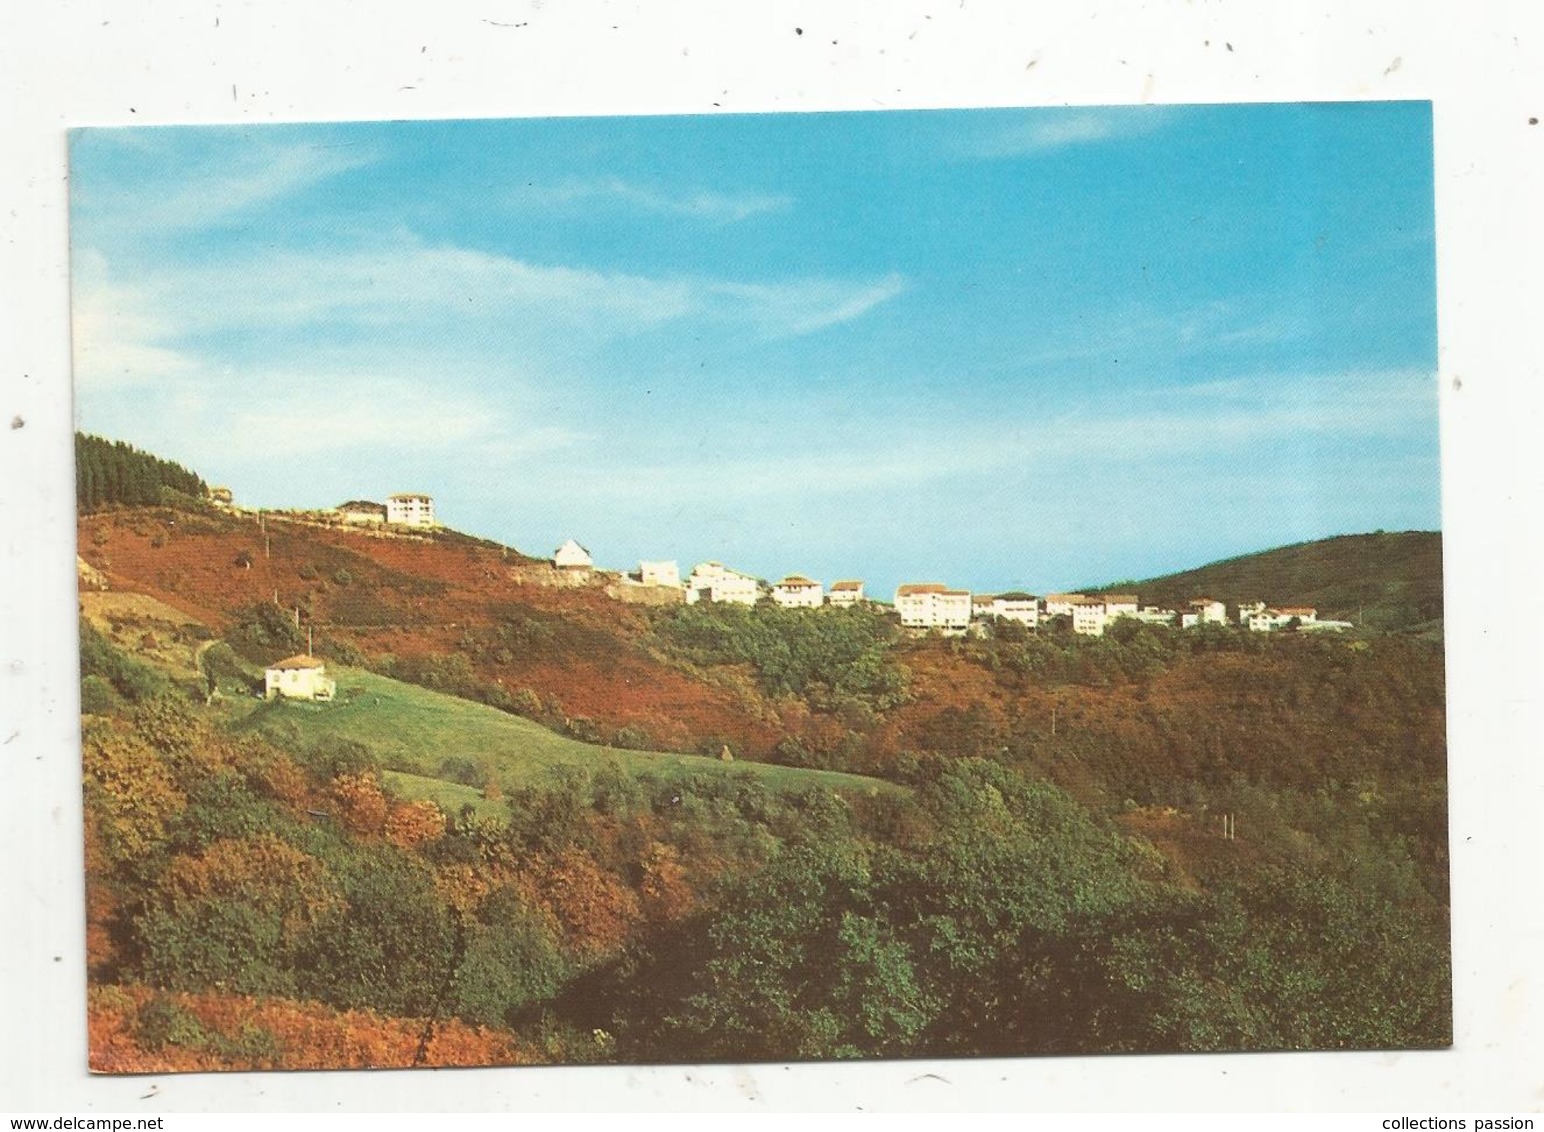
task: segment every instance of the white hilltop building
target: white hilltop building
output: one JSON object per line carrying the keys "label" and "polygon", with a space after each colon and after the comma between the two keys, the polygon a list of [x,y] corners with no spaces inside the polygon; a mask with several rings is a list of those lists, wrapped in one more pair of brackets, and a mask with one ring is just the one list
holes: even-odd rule
{"label": "white hilltop building", "polygon": [[1222,601],[1208,597],[1196,597],[1187,603],[1187,612],[1195,615],[1197,624],[1227,624],[1226,606]]}
{"label": "white hilltop building", "polygon": [[1104,604],[1107,619],[1112,619],[1124,616],[1135,617],[1139,611],[1139,599],[1137,595],[1125,594],[1103,594],[1095,596]]}
{"label": "white hilltop building", "polygon": [[319,701],[331,701],[336,691],[336,682],[327,677],[324,662],[309,654],[298,654],[273,663],[265,668],[265,699],[286,698]]}
{"label": "white hilltop building", "polygon": [[1311,626],[1317,624],[1317,610],[1312,607],[1283,606],[1271,608],[1255,609],[1251,607],[1247,620],[1248,629],[1258,632],[1271,631],[1287,627],[1295,621],[1300,625]]}
{"label": "white hilltop building", "polygon": [[431,528],[435,526],[432,498],[426,494],[414,493],[400,493],[387,496],[385,520],[387,524],[421,528]]}
{"label": "white hilltop building", "polygon": [[681,581],[678,564],[673,560],[667,561],[640,561],[638,571],[639,582],[644,585],[675,588],[680,587]]}
{"label": "white hilltop building", "polygon": [[851,607],[864,601],[863,581],[850,579],[836,581],[831,586],[826,598],[830,605],[836,607]]}
{"label": "white hilltop building", "polygon": [[1099,598],[1083,597],[1072,603],[1072,628],[1075,633],[1092,636],[1103,636],[1109,617],[1105,602]]}
{"label": "white hilltop building", "polygon": [[715,603],[723,602],[748,605],[754,605],[759,598],[759,584],[755,578],[730,569],[715,560],[696,565],[687,581],[686,601],[689,605],[703,600]]}
{"label": "white hilltop building", "polygon": [[1040,601],[1035,595],[1015,591],[996,595],[991,600],[989,608],[991,617],[1016,622],[1033,629],[1038,626]]}
{"label": "white hilltop building", "polygon": [[1145,624],[1155,624],[1172,626],[1179,621],[1180,615],[1176,610],[1151,605],[1142,607],[1132,616]]}
{"label": "white hilltop building", "polygon": [[553,565],[559,569],[587,570],[593,568],[593,561],[589,551],[574,540],[570,538],[553,552]]}
{"label": "white hilltop building", "polygon": [[1072,616],[1076,604],[1087,599],[1083,593],[1059,593],[1046,595],[1044,615],[1048,618],[1058,616]]}
{"label": "white hilltop building", "polygon": [[947,633],[964,633],[969,627],[972,605],[970,592],[965,590],[953,590],[941,583],[914,583],[900,585],[897,589],[894,603],[903,627],[919,629],[940,629]]}
{"label": "white hilltop building", "polygon": [[788,575],[771,588],[771,598],[778,605],[785,608],[820,608],[824,602],[824,592],[821,583],[800,575]]}

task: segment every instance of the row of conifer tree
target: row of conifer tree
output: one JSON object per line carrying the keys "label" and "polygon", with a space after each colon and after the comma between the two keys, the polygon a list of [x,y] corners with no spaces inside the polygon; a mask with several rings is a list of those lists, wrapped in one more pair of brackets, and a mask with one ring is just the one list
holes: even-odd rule
{"label": "row of conifer tree", "polygon": [[77,432],[75,439],[76,488],[78,509],[90,512],[108,504],[153,505],[163,501],[163,487],[185,495],[202,499],[207,493],[206,484],[198,475],[177,463],[150,455],[126,443]]}

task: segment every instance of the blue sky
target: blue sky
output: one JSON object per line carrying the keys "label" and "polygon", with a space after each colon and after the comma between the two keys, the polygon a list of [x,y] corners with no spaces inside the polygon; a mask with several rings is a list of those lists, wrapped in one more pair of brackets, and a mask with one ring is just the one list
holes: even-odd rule
{"label": "blue sky", "polygon": [[880,596],[902,581],[938,580],[978,590],[1049,589],[1154,574],[1326,534],[1439,526],[1431,117],[1428,103],[1356,103],[80,130],[72,138],[72,249],[78,425],[184,462],[249,505],[310,507],[426,490],[447,524],[542,555],[571,535],[616,569],[645,558],[718,559],[761,576],[863,577]]}

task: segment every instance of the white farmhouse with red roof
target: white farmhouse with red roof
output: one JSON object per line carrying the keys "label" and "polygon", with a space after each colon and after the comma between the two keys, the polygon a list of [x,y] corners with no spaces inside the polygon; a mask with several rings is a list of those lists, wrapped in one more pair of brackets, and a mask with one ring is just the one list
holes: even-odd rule
{"label": "white farmhouse with red roof", "polygon": [[324,661],[307,654],[298,654],[268,665],[265,670],[265,698],[270,700],[278,697],[319,701],[331,701],[336,691],[336,682],[326,676]]}

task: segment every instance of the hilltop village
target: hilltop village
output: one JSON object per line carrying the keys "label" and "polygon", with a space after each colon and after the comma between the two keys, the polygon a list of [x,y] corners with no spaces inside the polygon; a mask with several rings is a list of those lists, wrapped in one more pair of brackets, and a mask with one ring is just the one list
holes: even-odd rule
{"label": "hilltop village", "polygon": [[[1290,628],[1305,631],[1345,631],[1352,623],[1319,618],[1315,607],[1271,605],[1262,600],[1240,604],[1230,612],[1225,602],[1203,595],[1194,596],[1180,609],[1141,604],[1140,595],[1129,593],[977,593],[932,581],[901,584],[895,591],[892,605],[902,627],[919,633],[936,632],[942,635],[980,634],[991,623],[1014,623],[1035,631],[1061,617],[1075,634],[1099,637],[1118,619],[1129,618],[1142,623],[1188,629],[1206,625],[1237,625],[1259,633]],[[788,609],[846,608],[876,600],[865,594],[863,580],[842,578],[829,586],[801,574],[790,574],[773,584],[713,560],[697,564],[683,580],[676,560],[644,560],[630,573],[596,569],[590,551],[571,538],[553,551],[550,565],[567,584],[584,584],[596,579],[612,580],[622,600],[643,598],[637,591],[648,591],[648,600],[663,604],[700,602],[753,606],[763,601]],[[418,492],[388,495],[385,504],[362,500],[347,501],[328,512],[310,514],[349,527],[406,533],[437,529],[432,497]],[[230,490],[216,487],[209,494],[221,507],[234,507]]]}

